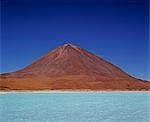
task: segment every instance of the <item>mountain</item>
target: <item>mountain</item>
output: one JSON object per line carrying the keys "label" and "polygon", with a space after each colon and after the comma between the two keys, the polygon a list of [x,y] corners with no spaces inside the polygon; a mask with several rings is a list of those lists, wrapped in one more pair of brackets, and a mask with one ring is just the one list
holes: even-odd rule
{"label": "mountain", "polygon": [[116,66],[105,60],[79,47],[71,44],[64,44],[64,45],[54,49],[31,64],[24,68],[18,71],[10,73],[1,74],[0,77],[0,89],[3,90],[149,90],[150,86],[150,82],[137,79],[133,77],[126,73]]}

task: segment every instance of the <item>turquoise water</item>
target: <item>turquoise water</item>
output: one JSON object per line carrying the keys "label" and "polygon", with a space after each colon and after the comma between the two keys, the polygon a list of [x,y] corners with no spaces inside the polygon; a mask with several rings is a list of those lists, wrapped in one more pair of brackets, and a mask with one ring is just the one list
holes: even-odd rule
{"label": "turquoise water", "polygon": [[137,93],[128,93],[130,92],[122,93],[117,92],[91,93],[86,93],[81,93],[22,93],[0,94],[0,122],[150,122],[150,105],[149,101],[150,93],[143,93],[145,92]]}

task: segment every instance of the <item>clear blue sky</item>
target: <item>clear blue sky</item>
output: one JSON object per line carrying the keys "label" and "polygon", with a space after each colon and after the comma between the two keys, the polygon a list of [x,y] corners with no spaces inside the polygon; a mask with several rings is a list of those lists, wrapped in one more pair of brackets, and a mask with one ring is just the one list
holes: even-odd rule
{"label": "clear blue sky", "polygon": [[144,79],[148,79],[148,32],[148,0],[2,0],[2,10],[1,14],[2,32],[2,48],[1,52],[2,58],[1,72],[8,72],[15,71],[24,67],[34,61],[38,58],[54,48],[65,43],[71,43],[79,46],[92,52],[97,55],[102,57],[123,69],[123,70],[136,77]]}

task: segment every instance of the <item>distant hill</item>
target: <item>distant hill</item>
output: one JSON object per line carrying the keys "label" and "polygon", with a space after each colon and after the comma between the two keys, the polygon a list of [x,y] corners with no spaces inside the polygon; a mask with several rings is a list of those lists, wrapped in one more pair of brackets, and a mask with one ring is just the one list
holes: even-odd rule
{"label": "distant hill", "polygon": [[137,79],[133,77],[126,73],[116,66],[105,60],[77,46],[70,44],[64,44],[64,45],[57,48],[51,51],[34,62],[28,66],[18,71],[10,73],[1,74],[0,77],[0,90],[99,90],[135,90],[149,90],[150,88],[150,82]]}

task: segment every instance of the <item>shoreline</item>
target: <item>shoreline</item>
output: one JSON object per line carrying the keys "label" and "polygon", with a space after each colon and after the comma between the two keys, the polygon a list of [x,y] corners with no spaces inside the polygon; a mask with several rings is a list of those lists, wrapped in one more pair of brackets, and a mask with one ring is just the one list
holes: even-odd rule
{"label": "shoreline", "polygon": [[145,90],[141,91],[137,90],[138,91],[134,90],[136,91],[132,90],[134,91],[122,90],[123,91],[119,90],[103,90],[99,91],[101,90],[98,91],[94,90],[96,91],[92,90],[94,91],[90,90],[40,90],[42,91],[34,90],[36,91],[30,90],[21,90],[19,91],[13,90],[11,91],[0,91],[0,94],[4,94],[17,93],[105,93],[103,92],[107,93],[114,92],[115,93],[116,92],[125,93],[130,92],[128,93],[133,93],[137,92],[142,93],[142,92],[146,93],[150,93],[150,91],[143,91]]}

